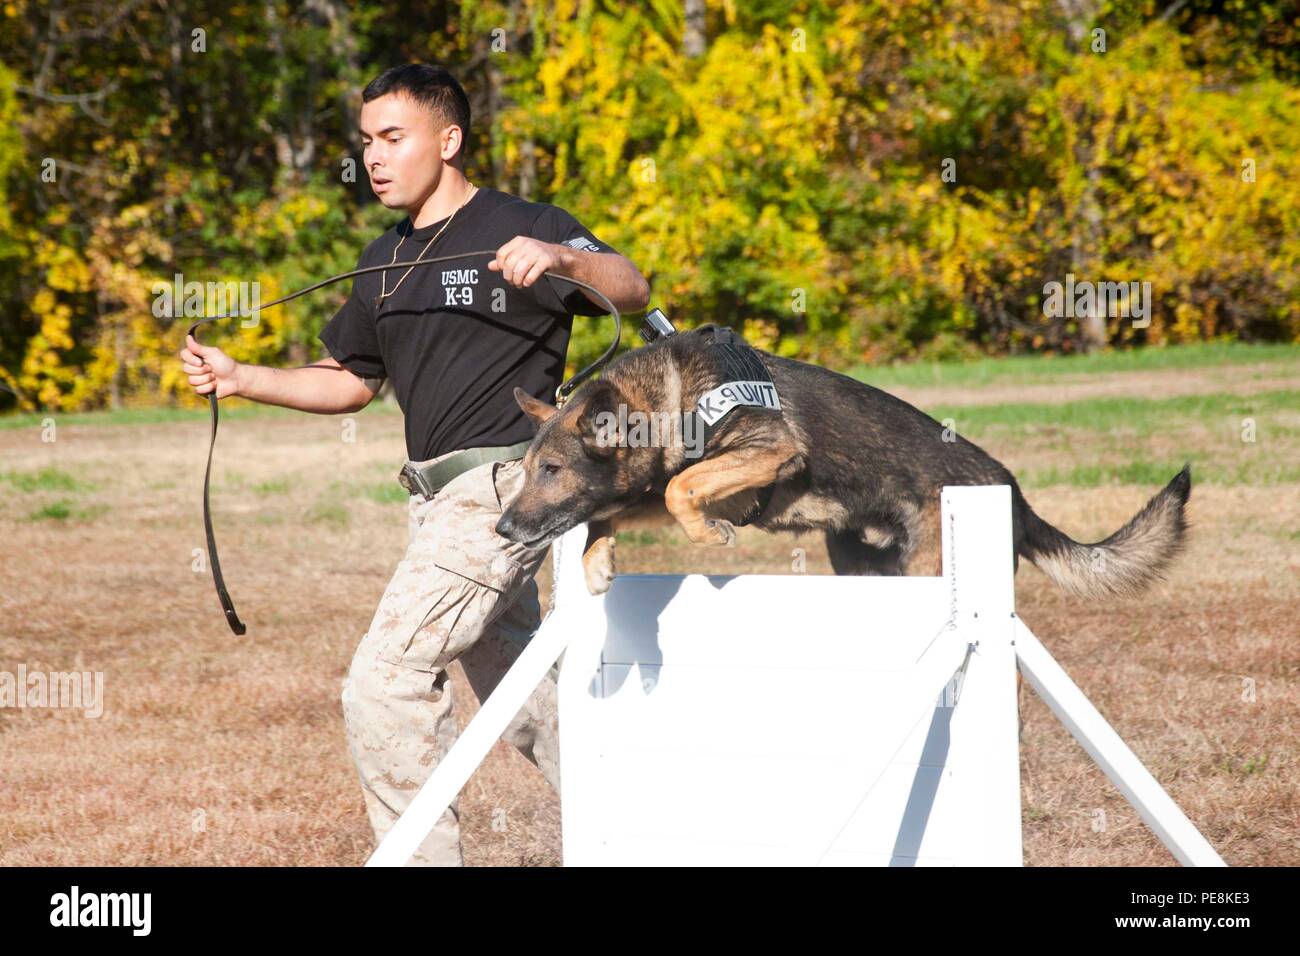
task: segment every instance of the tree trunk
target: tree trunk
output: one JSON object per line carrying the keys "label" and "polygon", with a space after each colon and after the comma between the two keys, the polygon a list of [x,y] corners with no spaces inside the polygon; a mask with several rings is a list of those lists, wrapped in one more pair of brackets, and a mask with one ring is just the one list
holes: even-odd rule
{"label": "tree trunk", "polygon": [[478,127],[487,134],[492,165],[492,181],[494,185],[502,182],[505,176],[504,159],[502,151],[492,148],[491,137],[496,128],[496,119],[502,108],[502,90],[504,79],[495,55],[490,48],[490,40],[486,63],[486,115]]}
{"label": "tree trunk", "polygon": [[[1077,281],[1102,281],[1103,277],[1091,273],[1098,267],[1102,227],[1102,213],[1097,199],[1100,171],[1094,166],[1095,154],[1092,114],[1088,104],[1082,104],[1075,117],[1077,134],[1074,151],[1074,161],[1085,173],[1085,183],[1071,227],[1071,244],[1070,267]],[[1098,0],[1057,0],[1065,19],[1071,48],[1077,56],[1087,51],[1090,28],[1097,14]],[[1077,317],[1079,324],[1079,349],[1085,353],[1104,349],[1108,343],[1106,318],[1100,307],[1096,296],[1089,314]]]}
{"label": "tree trunk", "polygon": [[114,371],[110,382],[109,409],[116,410],[122,407],[122,382],[125,377],[125,363],[122,351],[122,331],[120,325],[115,324],[113,332],[114,360]]}
{"label": "tree trunk", "polygon": [[[275,0],[268,0],[264,6],[269,42],[272,53],[272,61],[268,66],[273,72],[273,99],[282,112],[281,117],[290,115],[289,92],[285,78],[285,64],[286,57],[279,18]],[[290,123],[283,121],[267,130],[273,143],[277,163],[276,192],[281,192],[279,188],[295,179],[294,154],[289,128]]]}
{"label": "tree trunk", "polygon": [[707,48],[706,25],[706,7],[705,0],[684,0],[684,25],[682,45],[683,56],[691,58],[703,56]]}
{"label": "tree trunk", "polygon": [[536,165],[535,146],[531,137],[527,137],[523,142],[520,150],[519,197],[525,200],[530,200],[536,179]]}
{"label": "tree trunk", "polygon": [[[338,96],[339,126],[343,142],[347,144],[345,155],[357,159],[355,182],[350,185],[358,202],[363,203],[372,198],[362,164],[362,151],[358,134],[358,129],[363,87],[358,60],[357,41],[349,19],[349,6],[339,0],[312,0],[311,4],[329,24],[330,45],[335,64],[339,70],[343,86]],[[332,161],[335,175],[342,175],[342,156]]]}

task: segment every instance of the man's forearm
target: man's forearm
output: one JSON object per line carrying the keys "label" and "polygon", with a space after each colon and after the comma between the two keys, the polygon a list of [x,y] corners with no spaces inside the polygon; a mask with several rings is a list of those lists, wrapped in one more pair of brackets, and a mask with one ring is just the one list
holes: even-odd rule
{"label": "man's forearm", "polygon": [[[600,253],[574,249],[564,245],[558,245],[560,261],[559,272],[597,288],[621,311],[635,312],[645,308],[650,298],[649,284],[631,261],[617,253]],[[599,300],[586,291],[582,290],[592,302],[604,306]]]}
{"label": "man's forearm", "polygon": [[319,365],[288,369],[241,364],[237,368],[238,395],[261,403],[281,406],[318,414],[335,414],[357,410],[356,390],[347,388],[351,383],[337,376],[353,376],[350,371],[336,366]]}

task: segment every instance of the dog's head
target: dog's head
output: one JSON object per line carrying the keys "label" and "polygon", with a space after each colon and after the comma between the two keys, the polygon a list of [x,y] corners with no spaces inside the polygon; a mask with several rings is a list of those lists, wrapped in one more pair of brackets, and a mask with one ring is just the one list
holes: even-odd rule
{"label": "dog's head", "polygon": [[618,409],[627,407],[625,398],[614,383],[600,378],[583,387],[560,411],[515,387],[514,397],[539,430],[523,461],[525,480],[522,489],[506,508],[495,529],[513,542],[540,548],[582,522],[608,517],[632,505],[649,490],[650,456],[625,444]]}

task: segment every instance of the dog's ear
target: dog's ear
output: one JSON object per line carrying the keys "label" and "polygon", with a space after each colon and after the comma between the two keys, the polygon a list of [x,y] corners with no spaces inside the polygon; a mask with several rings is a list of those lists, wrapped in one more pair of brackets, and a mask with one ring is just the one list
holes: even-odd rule
{"label": "dog's ear", "polygon": [[530,395],[519,387],[514,387],[513,394],[515,399],[523,411],[534,421],[535,425],[539,427],[557,412],[556,408]]}
{"label": "dog's ear", "polygon": [[619,416],[619,407],[624,401],[624,396],[615,384],[605,379],[597,379],[584,389],[578,414],[577,427],[586,451],[595,458],[606,458],[613,455],[622,443],[626,416]]}

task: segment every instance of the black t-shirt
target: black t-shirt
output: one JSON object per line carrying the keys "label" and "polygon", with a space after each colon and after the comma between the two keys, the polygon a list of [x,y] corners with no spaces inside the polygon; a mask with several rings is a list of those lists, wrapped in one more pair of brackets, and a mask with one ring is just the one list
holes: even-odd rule
{"label": "black t-shirt", "polygon": [[[462,448],[510,445],[532,437],[533,427],[512,396],[514,386],[552,405],[561,382],[573,314],[600,315],[606,312],[574,285],[546,274],[523,290],[507,283],[499,272],[487,270],[490,255],[416,267],[402,280],[406,267],[354,277],[351,296],[318,337],[341,366],[364,378],[391,378],[398,403],[404,413],[407,457],[423,461]],[[519,234],[594,252],[614,252],[563,209],[546,203],[532,203],[493,189],[480,187],[427,252],[421,252],[447,219],[413,231],[409,216],[366,247],[356,268],[391,263],[395,249],[400,263],[478,250],[496,250]],[[384,275],[390,294],[401,280],[399,289],[374,308]]]}

